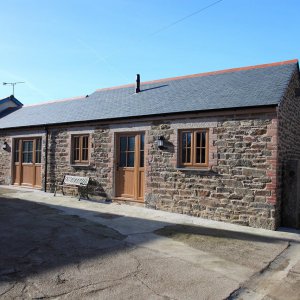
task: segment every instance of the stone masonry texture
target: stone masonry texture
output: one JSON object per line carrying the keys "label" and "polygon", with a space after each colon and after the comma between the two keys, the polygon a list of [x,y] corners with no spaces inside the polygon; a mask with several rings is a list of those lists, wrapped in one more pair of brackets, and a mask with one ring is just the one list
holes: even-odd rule
{"label": "stone masonry texture", "polygon": [[[273,167],[268,161],[276,158],[276,153],[269,150],[272,144],[275,148],[273,136],[268,134],[273,127],[276,114],[243,117],[229,116],[218,119],[215,127],[209,128],[210,154],[210,169],[201,171],[177,168],[177,154],[170,149],[163,151],[156,151],[154,144],[149,151],[150,168],[147,175],[148,192],[146,196],[146,204],[154,208],[217,220],[258,227],[275,229],[275,203],[271,203],[268,198],[272,195],[272,191],[266,186],[275,180],[269,174]],[[171,149],[178,139],[178,132],[172,128],[172,124],[152,125],[149,135],[154,137],[161,134],[169,138]]]}
{"label": "stone masonry texture", "polygon": [[[5,135],[0,133],[0,184],[10,184],[11,172],[11,151],[12,147],[11,140],[8,136]],[[8,144],[8,150],[6,151],[5,152],[2,148],[5,142]]]}
{"label": "stone masonry texture", "polygon": [[[262,114],[230,115],[226,116],[147,122],[143,124],[131,124],[130,129],[125,126],[102,126],[60,127],[49,129],[49,140],[47,186],[48,191],[53,191],[56,182],[60,182],[65,174],[84,176],[88,176],[92,179],[91,192],[95,195],[105,198],[114,198],[114,148],[116,132],[125,132],[129,130],[145,132],[146,140],[145,205],[152,208],[159,209],[245,225],[274,229],[276,224],[275,216],[276,201],[269,201],[273,191],[267,186],[274,183],[275,178],[270,176],[273,166],[270,162],[276,159],[277,152],[269,149],[277,149],[276,138],[271,132],[277,123],[276,115],[275,111]],[[179,130],[186,128],[209,128],[209,167],[205,169],[191,170],[178,167],[178,138]],[[72,166],[70,156],[71,136],[78,131],[90,133],[90,164],[86,166]],[[2,165],[6,171],[2,171],[1,182],[8,184],[10,169],[10,156],[7,152],[6,159],[1,160]],[[159,135],[164,135],[166,142],[166,149],[158,150],[155,141]],[[4,138],[11,143],[12,138]],[[76,193],[71,188],[68,193]]]}
{"label": "stone masonry texture", "polygon": [[[282,203],[282,200],[287,193],[283,189],[283,180],[289,176],[285,172],[288,161],[293,160],[300,160],[300,97],[295,97],[295,89],[300,87],[300,83],[299,72],[295,72],[294,75],[278,108],[278,160],[274,163],[276,167],[277,171],[276,175],[277,179],[276,188],[277,186],[277,203],[276,201],[277,208],[276,210],[277,214],[276,218],[280,224],[280,215]],[[300,215],[300,211],[298,211],[299,217]]]}
{"label": "stone masonry texture", "polygon": [[[88,166],[72,165],[71,160],[71,139],[72,133],[68,132],[67,128],[62,128],[51,130],[49,132],[49,154],[48,159],[49,163],[48,172],[48,179],[47,186],[50,191],[53,191],[56,183],[61,182],[66,174],[70,175],[85,176],[90,177],[91,183],[91,192],[96,195],[106,198],[112,198],[112,179],[111,175],[112,171],[112,167],[111,162],[113,158],[111,154],[112,149],[111,148],[112,140],[108,129],[104,127],[95,127],[90,134],[90,162]],[[71,189],[72,193],[76,191],[76,189]]]}

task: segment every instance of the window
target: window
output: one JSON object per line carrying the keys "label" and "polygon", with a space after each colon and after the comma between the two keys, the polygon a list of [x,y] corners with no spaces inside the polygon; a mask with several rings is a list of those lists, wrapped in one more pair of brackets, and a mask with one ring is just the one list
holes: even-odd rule
{"label": "window", "polygon": [[40,138],[32,138],[31,140],[15,139],[14,142],[14,161],[15,163],[19,163],[21,157],[21,162],[24,163],[31,163],[29,164],[35,163],[40,164],[41,162],[42,146],[42,139]]}
{"label": "window", "polygon": [[134,167],[135,151],[135,136],[121,136],[120,139],[120,167]]}
{"label": "window", "polygon": [[33,141],[31,140],[29,141],[23,141],[22,147],[23,151],[22,156],[22,162],[25,163],[33,163]]}
{"label": "window", "polygon": [[180,131],[179,152],[179,162],[180,166],[185,167],[204,167],[208,166],[208,129],[195,129],[191,130],[184,130]]}
{"label": "window", "polygon": [[140,137],[140,166],[141,168],[144,167],[144,143],[145,145],[144,140],[144,134],[141,134]]}
{"label": "window", "polygon": [[42,142],[41,138],[37,138],[36,141],[36,146],[35,153],[36,157],[35,159],[35,163],[41,163],[41,156],[42,146]]}
{"label": "window", "polygon": [[20,142],[19,140],[15,140],[14,145],[14,162],[17,163],[19,162],[19,157],[20,151],[19,146],[20,148]]}
{"label": "window", "polygon": [[89,136],[87,135],[75,135],[77,136],[72,136],[72,163],[79,164],[88,164],[89,160]]}

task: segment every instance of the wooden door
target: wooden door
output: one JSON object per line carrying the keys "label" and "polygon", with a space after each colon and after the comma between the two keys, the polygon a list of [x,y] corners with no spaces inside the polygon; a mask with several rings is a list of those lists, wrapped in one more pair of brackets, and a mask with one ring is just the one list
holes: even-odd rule
{"label": "wooden door", "polygon": [[42,142],[41,138],[29,138],[27,139],[19,139],[15,140],[14,147],[14,184],[32,187],[41,188],[41,154]]}
{"label": "wooden door", "polygon": [[116,197],[120,197],[142,202],[144,201],[144,133],[125,133],[117,136],[117,141],[116,145],[117,153],[116,172],[115,181],[115,187]]}

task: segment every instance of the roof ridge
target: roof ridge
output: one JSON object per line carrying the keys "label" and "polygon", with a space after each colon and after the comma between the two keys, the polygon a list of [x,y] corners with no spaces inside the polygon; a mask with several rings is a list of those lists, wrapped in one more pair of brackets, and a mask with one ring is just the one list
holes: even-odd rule
{"label": "roof ridge", "polygon": [[54,100],[52,100],[40,103],[26,105],[23,107],[28,107],[44,105],[55,103],[62,102],[77,100],[79,100],[87,97],[85,96],[74,96],[76,97],[65,98]]}
{"label": "roof ridge", "polygon": [[1,99],[0,98],[0,103],[4,103],[8,101],[12,101],[13,102],[18,106],[23,106],[23,103],[22,103],[17,99],[13,96],[15,95],[11,95],[6,97]]}
{"label": "roof ridge", "polygon": [[[282,61],[278,62],[270,63],[240,67],[221,70],[199,73],[188,75],[179,76],[160,79],[141,82],[141,85],[157,83],[161,82],[177,80],[191,78],[208,76],[221,74],[235,72],[248,70],[265,68],[269,67],[298,63],[298,59],[294,59],[290,60]],[[112,90],[135,86],[134,82],[133,84],[128,84],[110,87],[97,89],[96,92],[98,92]]]}
{"label": "roof ridge", "polygon": [[[193,74],[173,77],[165,78],[160,79],[141,82],[141,85],[150,84],[169,81],[192,78],[208,76],[221,74],[241,71],[254,69],[258,69],[276,66],[289,64],[298,63],[298,59],[289,60],[271,63],[255,65],[242,67],[233,68],[221,70]],[[38,103],[34,104],[24,105],[24,107],[28,107],[45,105],[49,104],[70,101],[79,100],[87,97],[83,95],[81,96],[77,96],[73,97],[47,101],[46,102]],[[118,89],[135,86],[134,82],[129,84],[122,85],[96,89],[95,93],[98,92]]]}

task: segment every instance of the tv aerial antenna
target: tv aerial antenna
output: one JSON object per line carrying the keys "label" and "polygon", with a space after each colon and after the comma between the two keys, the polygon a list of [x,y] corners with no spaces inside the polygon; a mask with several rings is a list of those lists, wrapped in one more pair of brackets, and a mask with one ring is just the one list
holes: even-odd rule
{"label": "tv aerial antenna", "polygon": [[14,97],[14,91],[16,83],[17,84],[21,84],[26,82],[3,82],[3,85],[11,85],[13,90],[12,96],[13,95]]}

